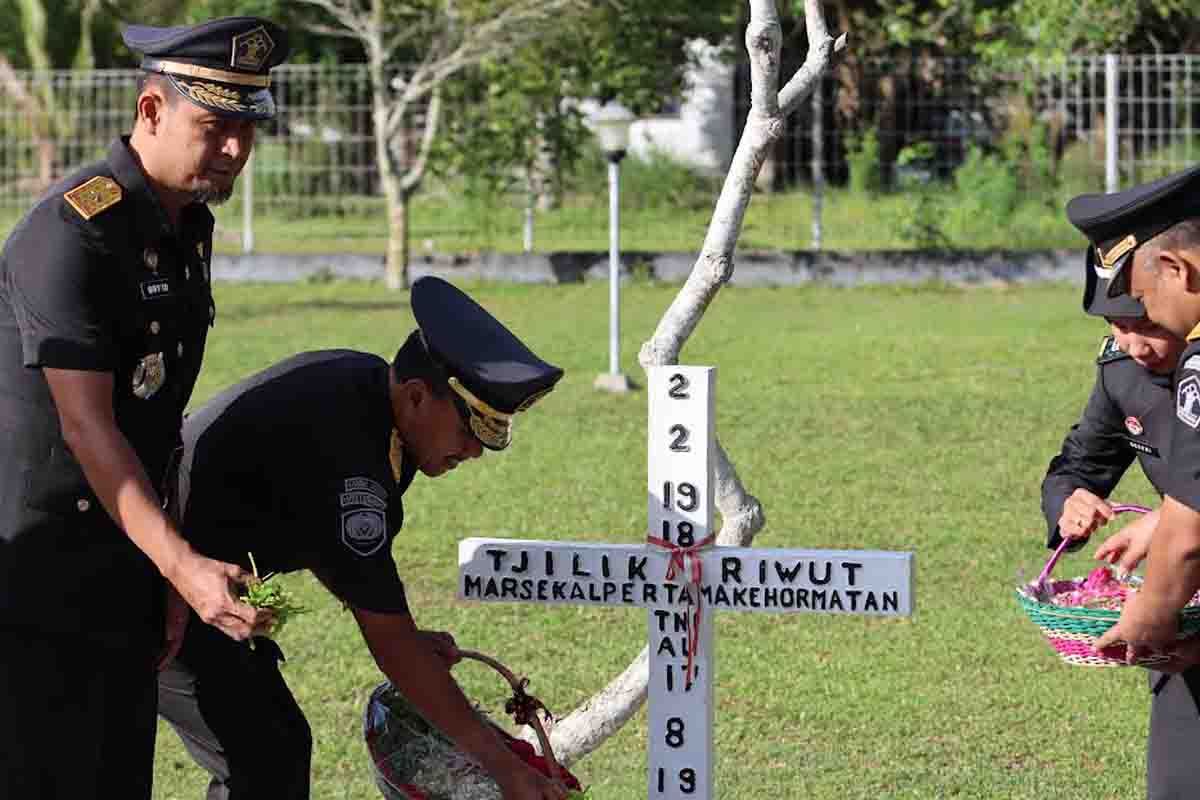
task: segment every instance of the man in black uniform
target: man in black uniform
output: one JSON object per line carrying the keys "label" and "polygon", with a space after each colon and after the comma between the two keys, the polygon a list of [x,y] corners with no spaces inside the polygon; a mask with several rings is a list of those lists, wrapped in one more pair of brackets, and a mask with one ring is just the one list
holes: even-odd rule
{"label": "man in black uniform", "polygon": [[145,54],[132,134],[113,143],[106,160],[84,168],[50,189],[12,231],[0,260],[0,654],[0,798],[149,798],[155,724],[154,668],[165,638],[175,648],[187,618],[184,600],[228,634],[244,639],[263,621],[255,610],[236,601],[229,582],[245,577],[239,567],[203,557],[190,548],[164,513],[157,489],[180,442],[181,417],[194,385],[214,312],[208,278],[213,219],[203,203],[227,198],[252,146],[255,121],[273,116],[267,71],[287,54],[286,35],[272,23],[251,18],[229,18],[182,29],[127,28],[125,43]]}
{"label": "man in black uniform", "polygon": [[[563,371],[542,361],[485,310],[447,282],[426,276],[413,284],[410,304],[418,325],[389,364],[375,355],[344,350],[310,352],[291,357],[229,389],[189,416],[184,427],[185,452],[179,475],[179,506],[191,544],[210,557],[249,565],[250,552],[261,574],[308,569],[351,610],[380,669],[411,702],[496,778],[507,800],[547,800],[566,796],[562,787],[524,765],[477,718],[448,671],[455,652],[449,637],[424,634],[414,624],[390,547],[404,520],[402,496],[418,470],[433,478],[480,454],[509,446],[513,417],[553,389]],[[174,726],[194,758],[212,774],[208,800],[270,798],[293,800],[309,797],[311,731],[278,670],[279,648],[267,638],[257,638],[253,649],[193,622],[176,661],[160,675],[160,713]]]}
{"label": "man in black uniform", "polygon": [[1127,293],[1142,302],[1150,319],[1189,342],[1177,365],[1168,476],[1160,519],[1153,533],[1144,586],[1124,607],[1119,622],[1095,643],[1100,648],[1124,642],[1127,657],[1133,659],[1153,652],[1178,652],[1178,613],[1200,587],[1200,404],[1200,344],[1200,221],[1200,171],[1199,167],[1112,195],[1089,195],[1074,199],[1069,210],[1076,225],[1087,230],[1109,284],[1105,292],[1111,297]]}
{"label": "man in black uniform", "polygon": [[[1168,478],[1167,457],[1174,414],[1172,374],[1185,342],[1146,318],[1143,306],[1128,296],[1108,297],[1107,280],[1096,274],[1095,247],[1088,248],[1083,306],[1086,313],[1107,318],[1112,331],[1100,348],[1096,381],[1081,420],[1071,428],[1058,455],[1052,461],[1042,485],[1042,506],[1049,528],[1048,547],[1057,549],[1062,538],[1077,539],[1076,548],[1115,515],[1107,499],[1135,457],[1152,485],[1162,494]],[[1147,795],[1150,800],[1168,800],[1200,797],[1200,776],[1193,767],[1200,737],[1200,714],[1195,697],[1200,696],[1200,668],[1192,668],[1173,681],[1169,673],[1150,672],[1150,684],[1153,695],[1147,755]],[[1158,514],[1152,511],[1107,539],[1096,551],[1096,557],[1130,572],[1145,556]]]}

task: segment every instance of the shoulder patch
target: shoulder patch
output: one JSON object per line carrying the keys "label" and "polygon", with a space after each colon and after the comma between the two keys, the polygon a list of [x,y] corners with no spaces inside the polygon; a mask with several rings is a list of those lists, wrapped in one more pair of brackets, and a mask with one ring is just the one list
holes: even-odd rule
{"label": "shoulder patch", "polygon": [[368,557],[380,549],[387,540],[387,526],[385,513],[381,510],[367,508],[343,512],[341,516],[341,538],[346,547],[361,557]]}
{"label": "shoulder patch", "polygon": [[118,203],[122,198],[122,189],[113,179],[105,176],[96,176],[77,187],[65,193],[64,198],[80,215],[84,220],[88,220],[110,207]]}
{"label": "shoulder patch", "polygon": [[1098,355],[1096,361],[1097,364],[1103,364],[1108,363],[1129,357],[1128,354],[1119,349],[1114,337],[1110,335],[1104,338]]}
{"label": "shoulder patch", "polygon": [[1193,429],[1200,427],[1200,379],[1194,374],[1183,379],[1177,387],[1176,402],[1176,415],[1179,420]]}
{"label": "shoulder patch", "polygon": [[1195,354],[1188,357],[1188,358],[1182,365],[1181,370],[1194,371],[1200,371],[1200,354]]}

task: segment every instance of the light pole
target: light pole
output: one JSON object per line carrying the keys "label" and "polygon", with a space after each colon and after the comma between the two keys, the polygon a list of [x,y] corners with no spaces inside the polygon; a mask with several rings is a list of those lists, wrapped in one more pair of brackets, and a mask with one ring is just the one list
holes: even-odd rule
{"label": "light pole", "polygon": [[620,162],[626,154],[629,142],[630,128],[635,118],[629,110],[616,103],[608,103],[591,118],[594,130],[608,162],[609,212],[610,339],[609,344],[609,372],[598,376],[594,383],[595,388],[612,392],[628,392],[631,387],[628,378],[620,370],[619,362],[620,300],[619,191],[619,178]]}

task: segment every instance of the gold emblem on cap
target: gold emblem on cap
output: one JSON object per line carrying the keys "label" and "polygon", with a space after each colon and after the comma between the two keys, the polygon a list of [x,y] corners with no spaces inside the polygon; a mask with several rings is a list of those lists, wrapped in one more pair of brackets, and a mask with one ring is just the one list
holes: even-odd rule
{"label": "gold emblem on cap", "polygon": [[80,215],[83,219],[88,220],[120,201],[122,197],[122,191],[120,185],[110,178],[103,176],[96,176],[77,187],[65,193],[64,198]]}
{"label": "gold emblem on cap", "polygon": [[472,431],[477,438],[486,445],[494,449],[502,449],[508,445],[511,439],[512,414],[498,411],[476,396],[455,377],[451,376],[448,380],[448,384],[453,391],[461,397],[466,404],[471,415],[469,422]]}
{"label": "gold emblem on cap", "polygon": [[227,111],[244,112],[251,108],[241,102],[239,93],[235,90],[215,84],[205,83],[191,83],[181,80],[176,80],[176,84],[182,88],[190,98],[204,105]]}
{"label": "gold emblem on cap", "polygon": [[276,45],[262,25],[247,32],[233,36],[232,44],[231,66],[238,68],[259,71]]}
{"label": "gold emblem on cap", "polygon": [[1103,267],[1111,271],[1119,259],[1137,246],[1138,242],[1136,237],[1131,234],[1109,248],[1107,252],[1101,252],[1097,247],[1097,252]]}

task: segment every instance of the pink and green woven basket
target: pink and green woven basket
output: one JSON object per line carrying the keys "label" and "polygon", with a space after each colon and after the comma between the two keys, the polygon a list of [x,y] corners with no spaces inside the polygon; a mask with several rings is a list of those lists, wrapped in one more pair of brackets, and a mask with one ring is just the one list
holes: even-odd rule
{"label": "pink and green woven basket", "polygon": [[[1018,602],[1028,617],[1042,632],[1052,647],[1064,661],[1075,665],[1109,667],[1131,665],[1125,659],[1125,644],[1117,644],[1096,652],[1094,642],[1116,624],[1120,617],[1120,610],[1060,605],[1032,597],[1021,587],[1016,590]],[[1200,632],[1200,606],[1190,604],[1179,613],[1179,638],[1184,639]],[[1066,540],[1050,558],[1034,585],[1043,584],[1068,544]],[[1151,667],[1169,660],[1168,655],[1154,655],[1138,659],[1133,665]],[[1145,514],[1149,509],[1139,506],[1119,505],[1112,508],[1118,513],[1130,511]]]}

